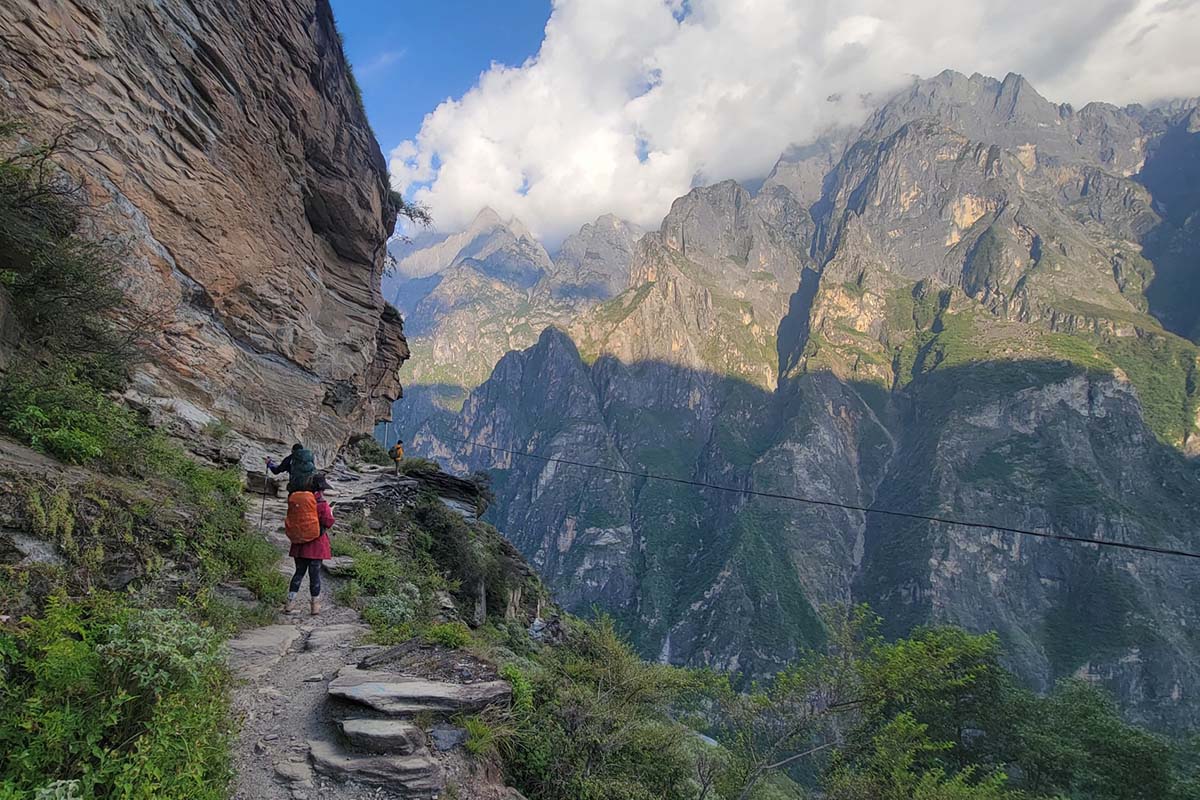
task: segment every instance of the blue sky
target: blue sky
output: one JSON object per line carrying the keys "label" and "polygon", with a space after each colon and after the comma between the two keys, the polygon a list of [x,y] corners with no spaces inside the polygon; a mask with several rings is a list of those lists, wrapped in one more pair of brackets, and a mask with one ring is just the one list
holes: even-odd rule
{"label": "blue sky", "polygon": [[402,141],[416,136],[425,115],[448,97],[459,97],[471,88],[493,61],[516,66],[537,52],[550,11],[550,0],[428,0],[421,2],[386,0],[331,0],[335,16],[362,92],[370,121],[385,154]]}
{"label": "blue sky", "polygon": [[[1096,0],[1012,0],[1001,8],[992,0],[581,0],[537,0],[331,0],[395,188],[429,209],[440,231],[462,230],[484,206],[520,219],[549,246],[607,212],[649,228],[657,227],[673,201],[698,183],[763,179],[788,146],[808,143],[830,126],[861,124],[876,103],[912,80],[950,68],[1001,77],[1010,71],[1024,74],[1045,97],[1081,106],[1094,99],[1124,104],[1195,94],[1200,82],[1200,55],[1194,31],[1200,30],[1200,0],[1100,0],[1107,12],[1095,14]],[[426,113],[438,114],[422,129]],[[493,62],[510,68],[488,71]]]}

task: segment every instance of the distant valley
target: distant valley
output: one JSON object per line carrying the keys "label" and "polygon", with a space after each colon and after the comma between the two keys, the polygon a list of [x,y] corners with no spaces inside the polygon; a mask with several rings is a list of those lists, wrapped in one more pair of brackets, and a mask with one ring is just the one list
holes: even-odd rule
{"label": "distant valley", "polygon": [[518,458],[461,445],[457,439],[627,470],[918,513],[948,514],[1017,527],[1197,549],[1200,503],[1198,363],[1200,332],[1200,114],[1195,100],[1159,108],[1053,105],[1016,74],[1002,80],[945,72],[891,97],[859,130],[833,130],[813,145],[788,150],[755,192],[731,181],[697,188],[675,202],[657,231],[644,232],[609,215],[585,226],[552,256],[523,224],[484,209],[466,231],[395,242],[383,293],[401,310],[415,358],[393,424],[378,429],[456,470],[490,469],[498,498],[490,517],[529,557],[568,607],[582,612],[597,604],[615,613],[645,656],[766,675],[823,635],[816,611],[826,603],[869,601],[898,634],[933,620],[999,632],[1019,674],[1040,689],[1064,675],[1081,674],[1110,687],[1134,717],[1168,728],[1200,722],[1200,641],[1184,621],[1200,614],[1199,571],[1189,564],[700,489]]}

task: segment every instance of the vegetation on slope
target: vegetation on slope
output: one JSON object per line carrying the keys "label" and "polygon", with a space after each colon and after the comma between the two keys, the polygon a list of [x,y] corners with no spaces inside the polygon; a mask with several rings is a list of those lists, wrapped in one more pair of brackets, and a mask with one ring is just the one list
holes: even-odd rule
{"label": "vegetation on slope", "polygon": [[[337,546],[356,558],[349,596],[364,609],[379,641],[395,642],[414,637],[468,650],[493,665],[513,687],[512,707],[463,718],[468,750],[481,764],[498,770],[530,800],[779,800],[817,795],[836,800],[879,798],[942,800],[1031,800],[1035,798],[1190,798],[1196,796],[1185,760],[1199,755],[1123,722],[1105,692],[1077,680],[1065,680],[1046,698],[1024,690],[1001,664],[1003,654],[996,635],[973,635],[952,627],[924,628],[891,643],[878,635],[880,621],[864,607],[828,610],[822,646],[802,650],[795,662],[770,680],[739,691],[737,677],[643,662],[604,615],[585,622],[546,606],[543,588],[518,560],[507,557],[498,533],[486,524],[467,521],[430,496],[410,510],[377,508],[354,524]],[[462,607],[472,607],[480,580],[488,600],[488,617],[474,630],[446,617],[435,596],[450,591]],[[528,630],[522,619],[539,608],[550,613]],[[511,598],[521,589],[516,606],[494,599]]]}
{"label": "vegetation on slope", "polygon": [[0,382],[0,430],[66,463],[93,466],[93,470],[63,468],[56,479],[0,466],[3,525],[52,545],[54,557],[23,559],[0,564],[0,798],[222,798],[229,776],[228,739],[230,725],[222,637],[239,626],[262,618],[262,612],[221,598],[216,588],[225,581],[240,582],[266,603],[278,602],[284,589],[274,548],[245,529],[241,480],[236,473],[203,467],[109,394],[122,384],[127,363],[135,355],[139,334],[118,285],[120,247],[81,236],[89,210],[82,190],[54,167],[53,158],[66,141],[61,138],[44,147],[13,149],[0,166],[0,286],[16,312],[23,336],[15,367]]}

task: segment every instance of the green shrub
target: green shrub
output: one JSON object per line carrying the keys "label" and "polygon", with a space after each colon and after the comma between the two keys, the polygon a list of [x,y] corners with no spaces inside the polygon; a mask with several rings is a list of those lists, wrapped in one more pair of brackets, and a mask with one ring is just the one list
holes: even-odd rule
{"label": "green shrub", "polygon": [[405,475],[411,475],[436,473],[441,471],[441,466],[438,462],[419,457],[406,457],[401,463],[400,468],[400,472]]}
{"label": "green shrub", "polygon": [[672,721],[672,710],[679,699],[697,685],[693,676],[684,670],[643,662],[619,636],[608,618],[603,618],[592,624],[573,622],[566,643],[541,650],[538,659],[543,669],[527,677],[514,667],[501,672],[514,686],[515,743],[504,764],[506,778],[527,796],[555,800],[658,800],[691,800],[696,797],[692,779],[694,759],[687,746],[694,736],[686,727]]}
{"label": "green shrub", "polygon": [[413,622],[420,608],[420,592],[411,582],[399,585],[397,593],[377,596],[370,600],[362,612],[364,620],[374,628],[379,629],[395,628]]}
{"label": "green shrub", "polygon": [[4,382],[0,396],[0,424],[16,437],[41,450],[70,463],[83,464],[103,459],[117,467],[127,469],[147,449],[150,433],[129,410],[111,400],[101,391],[80,376],[77,369],[66,367],[61,372],[28,370],[12,375]]}
{"label": "green shrub", "polygon": [[531,681],[516,665],[510,663],[504,665],[500,671],[500,676],[512,685],[512,708],[515,715],[519,718],[525,719],[533,712],[533,689]]}
{"label": "green shrub", "polygon": [[337,604],[343,606],[353,608],[359,608],[364,596],[361,585],[357,580],[351,579],[343,584],[335,590],[334,596]]}
{"label": "green shrub", "polygon": [[[0,123],[0,230],[0,288],[8,292],[26,344],[38,354],[76,365],[89,379],[107,388],[120,383],[125,364],[134,356],[140,337],[138,326],[146,323],[144,316],[129,312],[121,282],[124,247],[116,241],[100,241],[78,235],[90,210],[82,186],[56,166],[56,160],[69,155],[71,131],[62,131],[48,144],[23,146],[13,144],[24,132],[20,124],[10,121]],[[52,434],[57,448],[83,456],[93,444],[76,429],[64,428]]]}
{"label": "green shrub", "polygon": [[354,557],[354,578],[367,593],[380,595],[392,593],[397,590],[404,577],[404,568],[398,560],[385,554],[362,551]]}
{"label": "green shrub", "polygon": [[465,747],[470,754],[479,759],[495,761],[511,755],[516,732],[509,720],[502,713],[486,712],[481,715],[474,715],[460,718],[459,722],[466,731]]}
{"label": "green shrub", "polygon": [[220,442],[228,438],[233,431],[232,427],[224,421],[219,419],[214,419],[203,426],[203,433]]}
{"label": "green shrub", "polygon": [[354,446],[354,450],[360,462],[382,466],[391,466],[393,461],[386,450],[373,437],[365,437],[358,440]]}
{"label": "green shrub", "polygon": [[228,757],[227,677],[219,636],[172,611],[134,609],[118,596],[99,592],[81,602],[52,597],[41,620],[27,619],[12,633],[0,633],[0,671],[8,677],[0,686],[0,786],[16,792],[55,793],[44,796],[70,796],[70,782],[76,782],[77,795],[92,798],[199,798],[206,800],[222,798],[230,776]]}
{"label": "green shrub", "polygon": [[454,649],[461,649],[471,642],[471,633],[468,627],[460,622],[449,622],[432,626],[426,631],[425,636],[426,641]]}

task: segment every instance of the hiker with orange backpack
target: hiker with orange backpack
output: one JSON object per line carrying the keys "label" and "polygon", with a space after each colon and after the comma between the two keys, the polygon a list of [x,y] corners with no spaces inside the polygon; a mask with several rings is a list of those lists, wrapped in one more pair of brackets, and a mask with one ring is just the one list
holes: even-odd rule
{"label": "hiker with orange backpack", "polygon": [[324,474],[316,473],[305,488],[289,494],[285,530],[291,543],[289,555],[295,562],[295,572],[291,580],[284,613],[295,613],[296,599],[306,572],[308,576],[312,615],[319,615],[321,586],[320,573],[322,561],[332,557],[331,546],[328,532],[335,522],[331,507],[322,494],[330,488]]}

